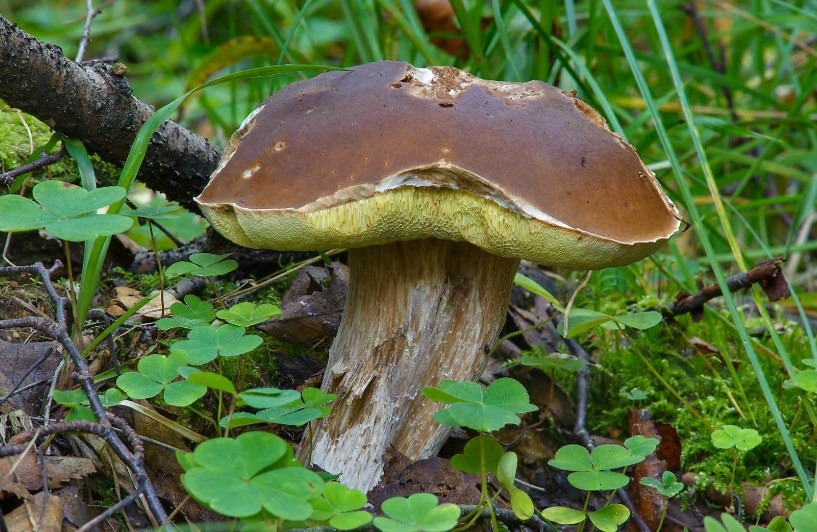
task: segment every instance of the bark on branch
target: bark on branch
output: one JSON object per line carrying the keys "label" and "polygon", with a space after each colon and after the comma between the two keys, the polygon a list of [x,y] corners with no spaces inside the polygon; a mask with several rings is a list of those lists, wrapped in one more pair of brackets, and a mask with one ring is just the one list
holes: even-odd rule
{"label": "bark on branch", "polygon": [[[758,283],[766,294],[770,301],[777,301],[791,295],[782,271],[783,258],[775,258],[759,262],[753,269],[734,275],[726,279],[727,286],[732,293],[749,287],[753,284]],[[691,295],[679,294],[672,306],[665,315],[672,316],[689,313],[693,316],[694,321],[699,321],[703,315],[704,303],[723,294],[719,284],[712,284],[702,288],[698,293]]]}
{"label": "bark on branch", "polygon": [[[39,41],[0,15],[0,99],[36,117],[64,135],[81,140],[88,150],[115,164],[123,164],[139,128],[154,111],[152,107],[134,97],[126,80],[114,74],[110,66],[99,63],[83,65],[66,58],[59,47]],[[198,208],[191,199],[203,187],[219,160],[220,150],[203,138],[172,121],[166,121],[153,136],[138,178],[152,189],[163,192],[171,199],[196,212]]]}

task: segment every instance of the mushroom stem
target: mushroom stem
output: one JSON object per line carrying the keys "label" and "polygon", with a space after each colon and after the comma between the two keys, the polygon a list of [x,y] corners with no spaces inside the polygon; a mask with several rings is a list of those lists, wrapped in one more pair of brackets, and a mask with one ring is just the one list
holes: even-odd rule
{"label": "mushroom stem", "polygon": [[504,322],[511,286],[520,260],[496,256],[468,243],[426,239],[349,250],[350,283],[348,297],[339,331],[331,350],[322,388],[326,392],[339,394],[332,412],[327,418],[313,422],[304,437],[299,453],[299,458],[340,476],[340,481],[367,492],[377,484],[383,472],[383,454],[392,447],[413,461],[435,454],[442,445],[450,429],[437,423],[432,415],[441,408],[420,393],[422,386],[433,386],[444,380],[475,380],[483,369],[486,356]]}

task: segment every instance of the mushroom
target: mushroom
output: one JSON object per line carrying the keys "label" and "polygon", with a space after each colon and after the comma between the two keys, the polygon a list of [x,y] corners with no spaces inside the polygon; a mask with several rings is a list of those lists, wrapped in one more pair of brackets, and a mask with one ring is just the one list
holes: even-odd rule
{"label": "mushroom", "polygon": [[330,351],[322,389],[338,395],[331,416],[311,423],[300,446],[299,457],[339,476],[348,485],[367,491],[376,485],[383,471],[383,454],[390,446],[414,461],[437,453],[449,430],[432,419],[439,407],[419,392],[444,380],[476,380],[504,322],[514,275],[522,258],[555,268],[597,269],[631,263],[655,251],[678,230],[680,215],[630,145],[606,128],[605,119],[571,93],[537,81],[514,83],[483,80],[451,67],[416,68],[403,62],[376,62],[345,71],[332,71],[282,89],[251,114],[233,137],[207,187],[196,199],[214,229],[244,247],[284,250],[349,249],[350,286],[342,322]]}

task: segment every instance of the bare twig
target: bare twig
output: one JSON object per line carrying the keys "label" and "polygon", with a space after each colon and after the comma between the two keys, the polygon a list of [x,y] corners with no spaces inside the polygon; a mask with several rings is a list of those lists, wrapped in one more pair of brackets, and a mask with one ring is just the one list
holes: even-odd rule
{"label": "bare twig", "polygon": [[[12,386],[11,390],[2,396],[0,396],[0,406],[7,400],[14,395],[21,392],[30,386],[23,387],[22,384],[34,370],[42,364],[54,353],[53,349],[49,347],[45,351],[43,355],[35,362],[34,362],[20,379]],[[46,382],[50,381],[49,378]]]}
{"label": "bare twig", "polygon": [[94,9],[92,0],[86,0],[86,15],[82,35],[79,44],[77,54],[75,58],[76,63],[82,61],[88,44],[90,40],[90,29],[93,20],[98,13],[98,11]]}
{"label": "bare twig", "polygon": [[[126,81],[108,65],[99,63],[81,65],[65,57],[59,48],[39,41],[6,19],[0,16],[0,67],[0,96],[7,104],[48,122],[57,131],[64,135],[82,141],[88,150],[115,164],[122,164],[127,158],[139,127],[154,113],[153,108],[135,98]],[[206,183],[207,178],[218,163],[220,150],[195,133],[170,121],[165,121],[154,134],[137,178],[151,188],[165,193],[169,200],[176,200],[196,213],[198,208],[192,198]]]}
{"label": "bare twig", "polygon": [[62,143],[60,149],[53,154],[49,154],[45,151],[42,151],[38,159],[27,164],[22,165],[0,174],[0,186],[7,187],[19,176],[47,166],[60,160],[66,153],[64,145]]}
{"label": "bare twig", "polygon": [[[58,261],[52,268],[47,269],[40,263],[30,266],[8,267],[0,268],[0,274],[34,272],[40,277],[49,295],[54,299],[58,321],[41,317],[34,317],[0,320],[0,329],[23,328],[30,328],[54,339],[62,345],[77,369],[73,376],[80,384],[89,402],[89,406],[99,422],[95,423],[83,421],[53,423],[34,432],[26,432],[12,438],[12,444],[0,447],[0,457],[18,453],[25,449],[18,442],[66,431],[81,430],[98,435],[106,441],[111,449],[133,473],[135,480],[135,489],[130,495],[95,518],[84,526],[82,530],[90,530],[112,513],[117,511],[144,493],[148,508],[158,522],[165,522],[166,514],[146,473],[143,460],[143,447],[136,433],[124,421],[106,412],[98,396],[87,362],[69,336],[65,320],[66,298],[58,295],[51,282],[51,274],[62,266]],[[124,435],[128,445],[119,437],[114,428],[120,429]]]}
{"label": "bare twig", "polygon": [[[728,277],[726,283],[730,291],[734,292],[749,287],[755,283],[760,284],[770,301],[776,301],[790,295],[789,289],[782,272],[783,259],[775,258],[758,263],[754,268],[745,272]],[[690,313],[696,321],[702,316],[704,304],[708,301],[723,294],[718,284],[711,284],[701,289],[698,293],[691,295],[680,294],[671,307],[664,312],[665,316],[674,316],[686,313]]]}
{"label": "bare twig", "polygon": [[51,276],[62,268],[63,264],[60,260],[56,260],[50,268],[45,268],[42,262],[37,262],[32,265],[20,266],[0,267],[0,275],[4,276],[25,273],[32,273],[37,275],[42,282],[45,289],[51,299],[55,305],[55,321],[64,328],[67,328],[66,317],[66,307],[69,303],[69,299],[58,294],[52,283]]}
{"label": "bare twig", "polygon": [[[716,58],[709,41],[706,29],[698,12],[697,6],[692,2],[680,4],[680,9],[690,16],[696,31],[709,61],[715,71],[720,74],[725,74],[726,66],[723,50],[719,47],[719,52],[720,58]],[[726,84],[721,84],[721,90],[727,103],[732,121],[737,123],[738,117],[735,108],[733,96],[730,88]]]}

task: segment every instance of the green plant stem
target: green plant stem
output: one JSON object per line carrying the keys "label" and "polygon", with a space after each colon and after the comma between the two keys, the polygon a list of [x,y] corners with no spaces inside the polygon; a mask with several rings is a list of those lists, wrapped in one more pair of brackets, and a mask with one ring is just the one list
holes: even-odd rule
{"label": "green plant stem", "polygon": [[480,458],[481,480],[481,503],[487,504],[490,515],[493,531],[498,529],[495,513],[488,494],[487,485],[487,473],[485,459],[484,438],[480,438]]}
{"label": "green plant stem", "polygon": [[77,311],[77,301],[74,282],[74,278],[69,243],[63,239],[63,246],[65,255],[67,272],[68,273],[69,293],[73,318],[74,334],[75,336],[74,341],[79,347],[82,342],[82,338],[81,334],[82,328]]}
{"label": "green plant stem", "polygon": [[567,339],[569,336],[569,318],[577,296],[584,288],[590,280],[591,271],[587,271],[583,279],[572,293],[563,313],[563,336]]}
{"label": "green plant stem", "polygon": [[[217,390],[217,407],[216,424],[219,428],[218,432],[221,436],[225,436],[229,428],[224,429],[224,434],[221,433],[219,422],[222,416],[223,402],[223,393],[221,390]],[[220,358],[218,358],[216,363],[217,365],[217,373],[221,375],[222,373]]]}
{"label": "green plant stem", "polygon": [[591,492],[588,491],[586,495],[582,510],[585,515],[585,519],[577,526],[577,532],[582,532],[584,526],[587,521],[587,512],[589,505],[590,498]]}
{"label": "green plant stem", "polygon": [[669,500],[665,497],[663,497],[662,512],[661,517],[658,524],[656,532],[660,532],[661,528],[662,530],[663,523],[667,514]]}
{"label": "green plant stem", "polygon": [[733,463],[731,476],[730,481],[730,499],[734,497],[734,482],[738,460],[740,456],[738,452],[735,452]]}
{"label": "green plant stem", "polygon": [[505,341],[530,331],[538,328],[552,321],[555,317],[549,317],[549,318],[535,323],[523,329],[512,332],[496,340],[491,350],[486,358],[490,359],[499,348],[500,345]]}
{"label": "green plant stem", "polygon": [[150,295],[144,297],[113,322],[103,331],[95,337],[93,341],[82,351],[82,355],[86,356],[97,346],[111,334],[129,318],[137,312],[145,305],[156,297],[156,295]]}
{"label": "green plant stem", "polygon": [[342,253],[346,249],[334,249],[320,254],[312,258],[302,261],[268,276],[258,281],[251,286],[225,294],[224,299],[234,299],[273,284],[276,282],[305,267],[322,261],[326,262],[326,258]]}

